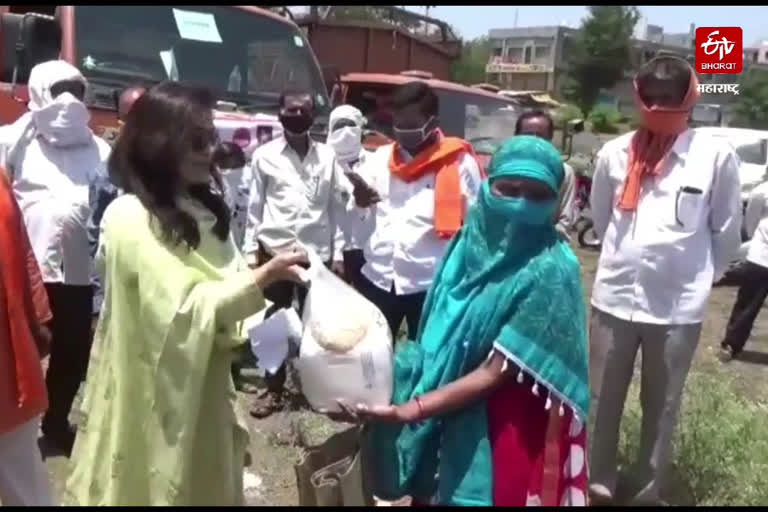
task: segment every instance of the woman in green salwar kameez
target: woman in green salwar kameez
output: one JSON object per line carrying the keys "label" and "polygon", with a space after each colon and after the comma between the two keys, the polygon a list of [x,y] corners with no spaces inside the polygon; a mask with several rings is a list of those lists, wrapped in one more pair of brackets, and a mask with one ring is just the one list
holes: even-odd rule
{"label": "woman in green salwar kameez", "polygon": [[248,432],[235,410],[235,393],[229,369],[236,348],[245,342],[241,322],[266,306],[261,290],[276,280],[298,280],[298,264],[307,260],[300,252],[279,256],[257,269],[249,269],[234,245],[229,229],[229,213],[222,195],[221,181],[211,161],[216,138],[212,115],[215,99],[206,91],[168,82],[154,87],[135,102],[109,162],[110,177],[126,192],[109,206],[103,218],[98,262],[105,278],[105,300],[96,332],[82,408],[84,414],[72,456],[72,472],[67,484],[65,501],[81,505],[237,505],[243,503],[242,478]]}

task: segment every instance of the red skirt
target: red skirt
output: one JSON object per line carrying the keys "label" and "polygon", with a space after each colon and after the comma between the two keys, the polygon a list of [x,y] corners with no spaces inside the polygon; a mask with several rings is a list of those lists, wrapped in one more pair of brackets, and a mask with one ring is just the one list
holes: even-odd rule
{"label": "red skirt", "polygon": [[493,469],[493,506],[585,506],[587,488],[586,429],[582,420],[567,406],[560,407],[559,401],[552,397],[550,410],[546,410],[547,390],[540,385],[538,389],[539,396],[532,394],[533,380],[527,376],[521,384],[512,378],[493,394],[488,402],[489,437],[491,444]]}

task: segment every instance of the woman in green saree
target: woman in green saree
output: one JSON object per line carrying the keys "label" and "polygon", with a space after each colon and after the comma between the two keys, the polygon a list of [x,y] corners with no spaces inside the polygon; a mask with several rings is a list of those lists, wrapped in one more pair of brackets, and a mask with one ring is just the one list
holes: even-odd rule
{"label": "woman in green saree", "polygon": [[369,409],[361,407],[346,412],[374,422],[369,424],[375,495],[386,500],[411,495],[416,502],[467,506],[584,505],[587,484],[584,423],[589,408],[585,309],[578,262],[568,245],[559,238],[551,221],[564,174],[560,153],[545,139],[520,135],[505,142],[492,157],[488,179],[482,185],[478,200],[469,212],[463,228],[454,239],[440,267],[425,303],[418,340],[402,345],[395,355],[393,405]]}
{"label": "woman in green saree", "polygon": [[249,433],[235,411],[235,393],[229,369],[236,348],[246,341],[241,334],[242,321],[265,307],[261,290],[278,279],[298,280],[298,264],[307,261],[302,253],[280,255],[256,270],[249,269],[236,248],[229,229],[230,216],[212,158],[216,135],[212,116],[214,97],[207,91],[166,82],[151,89],[137,100],[128,116],[109,163],[110,177],[127,192],[110,204],[103,218],[98,261],[105,279],[105,296],[94,342],[81,410],[85,413],[75,443],[65,501],[81,505],[237,505],[243,503],[242,475]]}

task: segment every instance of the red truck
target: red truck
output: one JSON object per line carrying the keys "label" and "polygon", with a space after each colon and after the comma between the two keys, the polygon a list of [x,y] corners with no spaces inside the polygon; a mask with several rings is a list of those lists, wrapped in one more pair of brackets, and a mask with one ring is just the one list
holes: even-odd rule
{"label": "red truck", "polygon": [[[341,75],[354,72],[383,73],[397,74],[403,71],[417,69],[427,72],[437,79],[451,80],[452,66],[461,56],[462,42],[445,22],[392,6],[379,6],[375,8],[382,18],[374,20],[337,19],[334,13],[343,7],[328,6],[324,9],[313,5],[308,16],[297,19],[297,23],[305,33],[322,66],[334,69]],[[407,29],[388,18],[408,19],[411,24],[419,24],[417,28]]]}
{"label": "red truck", "polygon": [[[446,134],[466,139],[475,146],[484,163],[490,155],[484,141],[506,138],[514,133],[514,124],[519,113],[518,102],[498,94],[498,88],[492,88],[485,84],[468,86],[450,81],[452,64],[461,56],[461,42],[453,33],[449,25],[439,20],[392,6],[377,7],[381,18],[373,20],[336,19],[334,15],[335,7],[311,8],[309,15],[297,21],[305,32],[325,71],[326,85],[331,92],[332,105],[350,104],[359,108],[369,121],[364,144],[369,150],[392,141],[392,123],[388,105],[388,98],[397,86],[415,80],[424,80],[435,90],[440,100],[440,126]],[[395,16],[401,21],[406,20],[415,28],[406,31],[402,24],[394,21]]]}
{"label": "red truck", "polygon": [[294,22],[270,10],[248,6],[34,6],[0,6],[0,124],[14,122],[26,109],[27,96],[26,85],[30,69],[37,63],[60,57],[79,68],[90,83],[85,101],[92,113],[92,127],[97,134],[107,136],[116,126],[117,98],[124,89],[137,85],[151,85],[169,79],[209,87],[220,100],[215,117],[222,139],[237,141],[249,151],[281,130],[277,117],[279,95],[286,87],[307,89],[313,93],[320,115],[319,132],[330,110],[330,103],[320,67],[307,39]]}
{"label": "red truck", "polygon": [[448,135],[463,138],[473,145],[484,166],[488,161],[496,146],[496,141],[505,139],[514,135],[515,124],[521,110],[515,101],[480,87],[474,87],[432,78],[430,74],[420,71],[407,71],[399,74],[367,73],[349,73],[340,77],[332,87],[331,98],[332,105],[347,103],[358,107],[368,120],[368,129],[364,143],[367,148],[372,149],[390,142],[393,136],[392,119],[388,102],[390,95],[397,86],[415,80],[423,80],[435,91],[439,99],[439,117],[441,129]]}

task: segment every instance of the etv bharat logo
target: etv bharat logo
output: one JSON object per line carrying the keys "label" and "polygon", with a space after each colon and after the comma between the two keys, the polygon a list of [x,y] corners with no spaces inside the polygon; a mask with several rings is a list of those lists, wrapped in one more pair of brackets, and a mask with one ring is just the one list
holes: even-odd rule
{"label": "etv bharat logo", "polygon": [[735,45],[735,42],[730,41],[723,36],[720,40],[712,40],[713,37],[719,34],[719,30],[715,30],[707,36],[707,41],[701,44],[706,55],[713,55],[714,53],[719,51],[718,58],[719,62],[723,60],[724,56],[731,54]]}
{"label": "etv bharat logo", "polygon": [[742,72],[743,62],[742,29],[738,27],[698,27],[696,31],[696,72],[703,74],[737,74]]}

